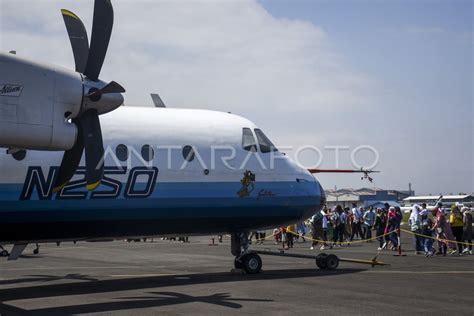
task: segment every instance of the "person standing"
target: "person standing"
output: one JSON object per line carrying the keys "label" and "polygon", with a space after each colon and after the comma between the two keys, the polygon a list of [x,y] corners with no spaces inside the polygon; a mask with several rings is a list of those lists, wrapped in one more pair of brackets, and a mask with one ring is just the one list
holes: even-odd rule
{"label": "person standing", "polygon": [[333,240],[335,247],[337,242],[339,242],[338,247],[341,247],[343,241],[343,237],[345,226],[346,220],[347,218],[341,206],[342,205],[337,205],[335,211],[333,212],[332,219],[334,226]]}
{"label": "person standing", "polygon": [[419,205],[415,204],[414,204],[412,208],[412,211],[410,215],[409,221],[410,229],[413,234],[414,238],[415,254],[419,254],[423,251],[424,247],[424,245],[423,247],[424,241],[422,240],[421,231],[421,220],[420,213],[421,209]]}
{"label": "person standing", "polygon": [[431,219],[427,216],[423,219],[422,218],[421,230],[422,234],[426,237],[423,240],[423,244],[426,258],[427,257],[429,257],[433,256],[434,252],[432,246],[434,241],[433,238],[433,223]]}
{"label": "person standing", "polygon": [[352,225],[354,216],[353,216],[352,212],[349,207],[347,207],[343,209],[344,217],[345,217],[345,221],[343,233],[343,240],[348,241],[349,241],[352,234]]}
{"label": "person standing", "polygon": [[257,244],[263,245],[263,243],[266,237],[266,231],[264,230],[258,230],[256,233],[256,244],[259,245]]}
{"label": "person standing", "polygon": [[[449,223],[451,227],[451,229],[456,240],[457,246],[457,254],[461,256],[463,249],[462,245],[463,239],[463,216],[458,206],[454,205],[451,208],[451,212],[449,218]],[[456,250],[455,249],[452,253],[453,255],[456,254]]]}
{"label": "person standing", "polygon": [[434,218],[434,222],[433,229],[436,233],[436,237],[438,241],[438,254],[443,254],[441,255],[446,256],[448,246],[448,242],[449,238],[447,235],[449,235],[448,230],[450,227],[441,208],[442,208],[442,203],[438,203],[431,211]]}
{"label": "person standing", "polygon": [[363,212],[363,208],[362,207],[358,208],[357,207],[355,203],[353,203],[352,206],[352,213],[353,217],[352,228],[352,233],[350,239],[351,242],[354,238],[356,234],[358,235],[360,239],[364,239],[363,238],[361,227],[362,216]]}
{"label": "person standing", "polygon": [[470,210],[467,206],[462,208],[463,218],[463,240],[468,243],[463,251],[463,253],[468,253],[468,254],[472,255],[472,230],[473,232],[472,223],[472,215]]}
{"label": "person standing", "polygon": [[389,207],[389,210],[387,216],[387,228],[385,233],[388,233],[388,239],[392,244],[391,250],[397,250],[398,246],[397,230],[399,227],[399,223],[396,212],[395,207]]}
{"label": "person standing", "polygon": [[369,240],[370,243],[371,241],[372,236],[371,232],[375,223],[375,214],[372,206],[370,206],[363,216],[364,230],[364,238]]}
{"label": "person standing", "polygon": [[294,244],[294,240],[296,232],[296,225],[294,224],[287,226],[286,231],[287,247],[289,248],[293,248]]}
{"label": "person standing", "polygon": [[282,233],[280,228],[274,228],[273,230],[274,244],[277,245],[281,242],[282,242]]}
{"label": "person standing", "polygon": [[383,250],[384,246],[386,243],[384,241],[385,239],[383,235],[384,235],[386,226],[386,219],[385,214],[382,208],[377,208],[377,215],[376,215],[374,227],[379,244],[378,251]]}
{"label": "person standing", "polygon": [[323,250],[327,248],[328,246],[327,242],[328,240],[327,234],[328,226],[328,221],[329,223],[328,217],[330,216],[329,211],[327,208],[324,208],[324,210],[321,210],[321,214],[323,215],[322,220],[323,238],[324,243],[321,247],[320,250]]}
{"label": "person standing", "polygon": [[288,250],[289,249],[287,239],[287,228],[283,226],[281,228],[280,226],[281,238],[282,247],[284,250]]}
{"label": "person standing", "polygon": [[321,212],[316,212],[311,218],[309,221],[310,222],[311,230],[312,241],[310,249],[313,250],[317,245],[320,239],[321,241],[323,237],[322,219],[323,221],[323,210],[319,211]]}
{"label": "person standing", "polygon": [[297,233],[296,237],[298,242],[299,242],[299,238],[301,237],[303,243],[307,242],[306,241],[305,237],[306,231],[306,227],[304,221],[300,221],[302,222],[298,222],[296,226]]}

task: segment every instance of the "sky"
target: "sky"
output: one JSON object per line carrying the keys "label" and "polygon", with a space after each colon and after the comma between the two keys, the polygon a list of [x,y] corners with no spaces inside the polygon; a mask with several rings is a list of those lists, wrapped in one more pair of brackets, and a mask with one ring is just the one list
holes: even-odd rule
{"label": "sky", "polygon": [[[306,167],[335,168],[371,167],[381,171],[372,184],[352,174],[325,174],[317,176],[325,188],[343,188],[376,187],[407,190],[410,182],[417,194],[474,192],[473,33],[473,2],[457,0],[445,1],[383,1],[367,0],[305,1],[301,0],[169,1],[124,1],[114,0],[115,22],[111,42],[101,76],[104,80],[115,80],[126,88],[126,106],[152,106],[149,93],[158,93],[169,107],[201,108],[231,112],[248,118],[261,127],[278,147]],[[16,50],[19,55],[74,68],[73,56],[60,13],[61,8],[69,9],[79,15],[89,30],[92,22],[93,2],[88,0],[68,1],[0,1],[0,47],[2,51]]]}

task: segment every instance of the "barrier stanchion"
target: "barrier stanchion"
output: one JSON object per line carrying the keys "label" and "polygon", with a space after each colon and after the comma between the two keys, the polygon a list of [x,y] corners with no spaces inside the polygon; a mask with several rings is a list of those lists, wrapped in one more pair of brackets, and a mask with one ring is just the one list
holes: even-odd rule
{"label": "barrier stanchion", "polygon": [[392,255],[394,256],[405,256],[407,255],[402,253],[401,244],[401,240],[400,235],[401,233],[400,228],[397,228],[396,232],[397,234],[398,247],[397,251],[398,250],[397,254]]}

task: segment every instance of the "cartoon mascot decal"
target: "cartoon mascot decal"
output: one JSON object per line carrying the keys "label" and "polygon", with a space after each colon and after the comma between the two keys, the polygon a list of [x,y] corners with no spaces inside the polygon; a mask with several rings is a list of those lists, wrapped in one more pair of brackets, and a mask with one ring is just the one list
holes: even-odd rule
{"label": "cartoon mascot decal", "polygon": [[240,190],[236,193],[238,194],[240,198],[244,198],[250,195],[250,193],[254,190],[255,176],[251,171],[247,170],[244,172],[244,176],[240,181],[242,186]]}

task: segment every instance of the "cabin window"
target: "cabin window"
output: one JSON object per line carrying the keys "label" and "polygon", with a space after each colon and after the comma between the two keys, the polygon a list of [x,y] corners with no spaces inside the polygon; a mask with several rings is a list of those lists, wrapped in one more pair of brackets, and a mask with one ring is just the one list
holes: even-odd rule
{"label": "cabin window", "polygon": [[273,151],[278,151],[278,149],[276,147],[263,132],[259,129],[254,129],[255,133],[257,137],[261,153],[267,153]]}
{"label": "cabin window", "polygon": [[121,161],[126,161],[128,158],[128,150],[127,146],[123,145],[124,144],[119,144],[116,148],[115,153],[117,158]]}
{"label": "cabin window", "polygon": [[243,149],[247,150],[248,151],[256,152],[257,151],[256,142],[255,138],[250,128],[243,128],[242,145]]}
{"label": "cabin window", "polygon": [[154,156],[154,152],[153,148],[149,145],[144,145],[141,150],[141,154],[144,160],[148,162],[153,160]]}
{"label": "cabin window", "polygon": [[194,159],[195,155],[193,147],[189,145],[187,145],[183,147],[182,153],[183,157],[186,161],[190,162]]}

